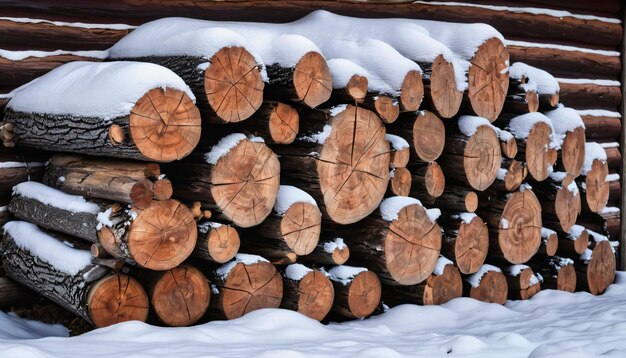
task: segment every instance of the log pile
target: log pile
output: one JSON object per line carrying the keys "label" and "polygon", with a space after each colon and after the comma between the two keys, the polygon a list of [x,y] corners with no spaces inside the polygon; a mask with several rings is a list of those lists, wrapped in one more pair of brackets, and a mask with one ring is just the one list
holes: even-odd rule
{"label": "log pile", "polygon": [[[479,24],[441,24],[415,20],[359,19],[319,11],[291,24],[259,24],[176,19],[157,20],[137,28],[111,48],[108,63],[73,62],[60,67],[15,93],[4,110],[0,136],[10,151],[1,157],[0,186],[6,219],[0,244],[6,275],[98,327],[133,319],[169,326],[185,326],[212,319],[233,319],[260,308],[286,308],[320,321],[365,318],[384,307],[410,303],[423,305],[442,304],[461,295],[502,305],[508,299],[529,299],[541,289],[582,290],[601,295],[613,281],[616,267],[614,245],[620,222],[619,211],[609,205],[622,193],[611,170],[622,157],[614,146],[585,141],[609,138],[609,134],[586,134],[586,129],[603,127],[558,102],[574,95],[547,72],[520,62],[511,64],[503,36],[493,28]],[[17,156],[28,148],[50,151],[50,157]],[[342,30],[324,34],[313,30],[333,23]],[[405,44],[395,35],[399,31],[421,40]],[[464,47],[451,40],[453,34],[466,40]]]}

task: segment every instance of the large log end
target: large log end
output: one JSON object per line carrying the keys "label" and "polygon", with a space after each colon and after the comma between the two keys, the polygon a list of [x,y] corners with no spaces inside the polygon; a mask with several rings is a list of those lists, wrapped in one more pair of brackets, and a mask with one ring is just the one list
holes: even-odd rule
{"label": "large log end", "polygon": [[497,135],[491,127],[484,125],[478,127],[475,133],[469,139],[465,147],[463,163],[468,183],[476,190],[482,191],[489,187],[496,179],[501,162],[501,152],[500,143]]}
{"label": "large log end", "polygon": [[427,279],[424,294],[423,303],[426,305],[438,305],[443,304],[455,298],[461,297],[463,293],[463,285],[461,276],[458,269],[453,265],[445,265],[442,275],[432,275]]}
{"label": "large log end", "polygon": [[136,320],[145,322],[148,316],[149,306],[148,298],[146,293],[140,284],[134,278],[121,274],[115,274],[106,277],[95,283],[88,293],[86,300],[88,307],[88,312],[92,322],[97,327],[103,327],[126,321]]}
{"label": "large log end", "polygon": [[458,90],[455,76],[454,63],[446,61],[442,55],[438,55],[435,59],[432,65],[432,71],[430,79],[430,97],[434,108],[438,115],[444,118],[451,118],[457,114],[462,103],[463,96],[463,92]]}
{"label": "large log end", "polygon": [[612,284],[615,278],[616,270],[616,260],[610,242],[606,240],[598,243],[596,245],[592,252],[592,257],[588,264],[587,271],[587,281],[589,292],[594,295],[599,295],[605,292],[609,285]]}
{"label": "large log end", "polygon": [[293,82],[298,102],[302,101],[305,105],[311,108],[315,108],[329,99],[332,92],[332,80],[330,70],[324,58],[320,53],[314,52],[309,52],[302,57],[295,66],[293,78]]}
{"label": "large log end", "polygon": [[527,189],[526,190],[513,193],[508,199],[502,213],[499,226],[498,241],[501,250],[507,260],[514,264],[521,264],[529,260],[538,250],[541,243],[541,230],[542,226],[541,211],[541,206],[535,194],[531,190]]}
{"label": "large log end", "polygon": [[[568,232],[575,223],[581,211],[581,197],[573,177],[568,174],[562,182],[561,187],[557,190],[555,202],[554,204],[557,217],[561,226],[561,228],[564,232]],[[573,190],[570,190],[571,186],[575,186]]]}
{"label": "large log end", "polygon": [[307,274],[300,280],[298,288],[299,296],[297,313],[298,312],[310,318],[320,321],[331,311],[334,298],[334,289],[331,281],[321,272],[317,270],[313,270]]}
{"label": "large log end", "polygon": [[489,239],[489,233],[486,225],[480,217],[476,216],[468,223],[462,222],[457,235],[455,249],[454,248],[455,260],[459,271],[464,274],[472,274],[478,271],[485,261],[488,253]]}
{"label": "large log end", "polygon": [[489,119],[491,121],[496,120],[503,108],[509,85],[509,74],[507,70],[509,66],[509,54],[501,40],[495,38],[491,38],[482,44],[470,60],[471,64],[468,72],[469,82],[468,94],[472,108],[478,116]]}

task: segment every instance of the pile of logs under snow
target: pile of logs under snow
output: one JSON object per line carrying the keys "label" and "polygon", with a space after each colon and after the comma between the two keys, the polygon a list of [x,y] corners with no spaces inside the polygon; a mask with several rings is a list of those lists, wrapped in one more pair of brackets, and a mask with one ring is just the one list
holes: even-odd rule
{"label": "pile of logs under snow", "polygon": [[[353,19],[320,12],[294,23],[278,25],[162,19],[137,28],[110,50],[112,62],[75,62],[60,67],[14,93],[5,110],[0,136],[11,151],[0,165],[1,187],[8,203],[1,245],[5,275],[99,327],[134,319],[181,327],[212,318],[234,319],[259,308],[280,307],[295,310],[317,320],[367,317],[383,307],[405,303],[440,304],[461,295],[500,304],[509,299],[527,299],[542,289],[583,290],[600,295],[615,279],[614,239],[619,225],[619,211],[607,206],[615,179],[608,172],[609,150],[596,143],[585,143],[585,124],[577,111],[559,106],[558,82],[546,72],[521,63],[511,64],[501,35],[488,26],[425,22],[417,20]],[[25,147],[53,152],[49,159],[29,159],[11,153],[26,153]],[[0,288],[0,295],[23,297],[23,291]],[[417,40],[401,44],[398,31]],[[315,31],[331,25],[336,31]]]}

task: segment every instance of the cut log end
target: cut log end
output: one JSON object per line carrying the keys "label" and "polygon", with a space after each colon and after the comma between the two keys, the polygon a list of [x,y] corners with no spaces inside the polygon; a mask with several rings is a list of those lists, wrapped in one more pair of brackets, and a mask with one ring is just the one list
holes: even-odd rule
{"label": "cut log end", "polygon": [[554,256],[557,252],[559,239],[558,241],[558,236],[555,231],[546,238],[543,238],[544,243],[545,247],[545,254],[548,256]]}
{"label": "cut log end", "polygon": [[436,162],[433,162],[428,165],[424,178],[425,180],[425,188],[427,192],[431,197],[436,198],[440,197],[445,189],[445,176],[442,169]]}
{"label": "cut log end", "polygon": [[507,172],[505,176],[503,181],[505,190],[511,192],[517,190],[525,179],[527,175],[527,167],[520,162],[513,159],[507,169]]}
{"label": "cut log end", "polygon": [[414,122],[413,129],[413,146],[415,153],[419,159],[426,162],[430,162],[436,160],[442,154],[445,143],[445,127],[443,121],[431,112],[426,111],[422,111],[417,117]]}
{"label": "cut log end", "polygon": [[457,89],[454,66],[451,62],[446,61],[442,55],[438,55],[435,59],[432,65],[432,71],[430,79],[430,95],[433,106],[438,115],[444,118],[451,118],[457,114],[462,103],[463,93]]}
{"label": "cut log end", "polygon": [[173,185],[169,179],[159,179],[154,182],[152,190],[153,192],[153,198],[157,200],[163,201],[164,200],[168,200],[172,197],[173,193]]}
{"label": "cut log end", "polygon": [[397,196],[409,196],[411,188],[412,181],[411,172],[407,168],[401,167],[395,169],[392,177],[390,177],[389,188],[388,192],[392,195]]}
{"label": "cut log end", "polygon": [[587,175],[585,179],[585,196],[588,207],[590,211],[597,213],[606,207],[608,200],[610,189],[609,191],[610,184],[606,180],[608,173],[608,167],[607,162],[595,159],[592,163],[591,171]]}
{"label": "cut log end", "polygon": [[397,102],[394,98],[384,95],[378,95],[374,100],[374,109],[383,122],[388,123],[392,123],[396,121],[400,113],[400,108]]}
{"label": "cut log end", "polygon": [[108,131],[109,139],[109,140],[113,146],[115,146],[123,143],[126,136],[125,132],[124,132],[123,128],[116,124],[114,124],[109,127],[109,133]]}
{"label": "cut log end", "polygon": [[212,169],[212,182],[221,184],[212,186],[211,193],[222,214],[238,226],[246,228],[260,224],[272,211],[280,183],[280,164],[274,152],[265,144],[244,139],[219,160]]}
{"label": "cut log end", "polygon": [[397,150],[392,150],[390,153],[390,167],[393,168],[403,168],[407,166],[409,162],[410,158],[410,148],[403,148],[405,149]]}
{"label": "cut log end", "polygon": [[223,286],[219,288],[222,291],[221,304],[224,314],[227,319],[232,319],[240,317],[247,313],[264,308],[279,308],[283,294],[283,285],[282,278],[271,263],[265,262],[260,262],[248,265],[239,262],[230,272]]}
{"label": "cut log end", "polygon": [[477,272],[484,262],[487,256],[489,243],[489,233],[487,227],[484,222],[480,217],[476,216],[471,220],[469,224],[462,222],[456,238],[455,250],[454,251],[456,264],[460,272],[464,274],[471,274]]}
{"label": "cut log end", "polygon": [[379,279],[372,271],[365,271],[356,275],[350,285],[348,296],[348,308],[354,318],[363,318],[372,314],[380,302],[382,286]]}
{"label": "cut log end", "polygon": [[592,257],[588,264],[587,271],[587,280],[589,292],[594,295],[601,295],[615,279],[616,271],[616,263],[615,256],[609,241],[605,240],[597,243],[592,253]]}
{"label": "cut log end", "polygon": [[209,106],[215,112],[216,120],[223,123],[235,123],[247,119],[259,109],[262,103],[264,86],[259,67],[254,57],[245,48],[234,46],[232,47],[225,47],[216,52],[210,59],[210,64],[204,73],[204,88]]}
{"label": "cut log end", "polygon": [[445,265],[442,275],[432,275],[427,279],[425,288],[423,301],[424,305],[438,305],[443,304],[455,298],[461,297],[463,292],[463,287],[462,278],[457,268],[453,265]]}
{"label": "cut log end", "polygon": [[231,260],[238,253],[240,246],[240,237],[236,229],[229,225],[222,225],[209,231],[207,238],[207,250],[212,260],[218,263],[225,263]]}
{"label": "cut log end", "polygon": [[465,196],[465,197],[464,201],[466,210],[470,213],[474,213],[478,208],[478,205],[479,201],[478,196],[476,192],[470,191]]}
{"label": "cut log end", "polygon": [[432,272],[436,266],[441,248],[441,230],[438,224],[431,221],[422,205],[413,204],[405,207],[398,214],[398,218],[391,223],[386,237],[384,250],[385,254],[386,269],[394,280],[401,285],[412,285],[424,281]]}
{"label": "cut log end", "polygon": [[191,253],[195,247],[197,236],[196,224],[192,214],[188,208],[175,200],[155,201],[147,208],[139,213],[129,228],[128,241],[129,252],[139,266],[154,270],[168,270],[181,264]]}
{"label": "cut log end", "polygon": [[575,291],[577,284],[577,274],[575,268],[573,264],[569,264],[559,269],[557,277],[557,289],[560,290],[573,293]]}
{"label": "cut log end", "polygon": [[408,72],[405,77],[401,86],[400,93],[400,104],[403,111],[415,112],[419,108],[424,96],[424,87],[421,73],[414,70]]}
{"label": "cut log end", "polygon": [[269,129],[272,140],[277,144],[291,144],[295,139],[299,131],[299,115],[296,109],[289,105],[282,103],[277,103],[276,107],[272,111],[270,118]]}
{"label": "cut log end", "polygon": [[142,155],[156,162],[168,162],[184,158],[192,151],[199,142],[201,130],[201,120],[200,113],[192,100],[185,92],[170,88],[165,89],[157,88],[151,90],[138,100],[132,110],[129,118],[130,138]]}
{"label": "cut log end", "polygon": [[521,264],[529,260],[538,250],[541,243],[541,230],[542,226],[541,211],[541,206],[535,194],[531,190],[527,189],[522,192],[516,192],[511,195],[507,201],[502,214],[499,227],[498,242],[505,259],[514,264]]}
{"label": "cut log end", "polygon": [[518,150],[517,142],[515,138],[512,136],[510,138],[505,141],[500,141],[501,147],[501,152],[503,157],[513,159],[516,157]]}
{"label": "cut log end", "polygon": [[320,181],[320,185],[326,211],[332,220],[341,224],[348,224],[357,222],[373,212],[379,205],[387,189],[389,177],[389,144],[385,138],[385,128],[376,114],[370,111],[349,105],[346,109],[332,119],[332,130],[330,136],[325,141],[316,164]]}
{"label": "cut log end", "polygon": [[196,322],[203,317],[208,307],[210,298],[210,291],[207,278],[197,269],[188,265],[182,265],[166,272],[158,279],[150,291],[150,302],[157,317],[164,323],[169,326],[188,326]]}
{"label": "cut log end", "polygon": [[534,91],[527,91],[526,94],[525,98],[526,102],[528,105],[528,112],[537,112],[539,109],[539,98],[538,94]]}
{"label": "cut log end", "polygon": [[304,276],[299,282],[298,288],[299,298],[297,305],[298,307],[297,312],[316,320],[321,321],[331,310],[334,298],[334,289],[332,283],[324,274],[317,270],[313,270]]}
{"label": "cut log end", "polygon": [[506,277],[503,273],[494,271],[488,271],[483,276],[478,287],[471,287],[469,296],[483,302],[490,303],[505,304],[508,294],[508,286]]}
{"label": "cut log end", "polygon": [[293,78],[293,83],[295,90],[296,100],[301,101],[307,106],[311,108],[315,108],[329,99],[332,92],[332,80],[329,68],[324,58],[320,53],[314,52],[309,52],[302,57],[295,66]]}
{"label": "cut log end", "polygon": [[498,38],[491,38],[482,44],[478,49],[470,61],[471,63],[468,74],[469,80],[468,94],[472,108],[477,115],[492,121],[496,120],[503,108],[508,90],[509,84],[509,75],[507,69],[509,66],[509,55],[503,43]]}
{"label": "cut log end", "polygon": [[130,200],[133,206],[142,209],[149,207],[153,199],[153,183],[148,180],[143,180],[136,182],[132,187],[130,191]]}
{"label": "cut log end", "polygon": [[552,131],[550,125],[543,122],[537,122],[532,128],[529,133],[526,143],[525,159],[528,170],[531,175],[535,180],[540,181],[546,180],[550,173],[550,168],[554,162],[554,154],[549,147],[551,143]]}
{"label": "cut log end", "polygon": [[316,205],[309,203],[299,202],[292,205],[285,213],[281,220],[280,229],[284,240],[288,247],[297,255],[306,255],[312,252],[315,248],[319,240],[321,229],[322,214]]}
{"label": "cut log end", "polygon": [[578,127],[571,131],[566,133],[563,142],[561,150],[562,164],[566,172],[574,177],[578,177],[582,171],[585,155],[585,129],[582,127]]}
{"label": "cut log end", "polygon": [[561,187],[557,190],[555,202],[554,202],[556,214],[560,224],[561,228],[564,232],[568,232],[575,223],[581,211],[581,197],[577,190],[573,192],[569,190],[570,185],[577,185],[574,181],[574,177],[568,174],[562,182]]}
{"label": "cut log end", "polygon": [[344,247],[338,247],[334,249],[331,255],[333,261],[335,265],[341,265],[345,264],[348,260],[350,256],[350,251],[347,245],[342,246]]}
{"label": "cut log end", "polygon": [[480,126],[476,131],[469,139],[465,147],[463,163],[467,180],[471,187],[477,190],[482,191],[489,187],[495,180],[497,176],[501,161],[501,154],[500,143],[496,133],[490,126]]}
{"label": "cut log end", "polygon": [[517,278],[519,283],[519,298],[523,300],[529,299],[540,291],[541,288],[539,282],[536,281],[536,276],[531,268],[524,268],[521,272]]}
{"label": "cut log end", "polygon": [[354,74],[349,81],[345,88],[346,93],[357,102],[362,102],[367,94],[368,86],[368,81],[367,77]]}
{"label": "cut log end", "polygon": [[149,304],[147,294],[139,283],[134,278],[121,274],[115,274],[104,278],[95,283],[88,293],[87,302],[89,315],[93,324],[97,327],[103,327],[122,322],[134,320],[141,321],[146,321],[149,309]]}

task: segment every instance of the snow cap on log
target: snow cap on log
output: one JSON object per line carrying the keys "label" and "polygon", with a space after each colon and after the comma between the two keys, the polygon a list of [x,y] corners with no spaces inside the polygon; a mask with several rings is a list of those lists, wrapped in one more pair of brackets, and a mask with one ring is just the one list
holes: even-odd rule
{"label": "snow cap on log", "polygon": [[558,81],[553,76],[547,72],[538,68],[526,64],[521,62],[515,62],[509,68],[509,74],[510,78],[515,79],[521,82],[523,78],[527,81],[519,86],[527,92],[534,91],[538,94],[551,94],[558,93],[560,89]]}
{"label": "snow cap on log", "polygon": [[450,265],[454,265],[452,261],[441,255],[438,260],[434,270],[433,269],[433,274],[440,276],[444,273],[445,266]]}
{"label": "snow cap on log", "polygon": [[217,144],[213,146],[209,152],[205,153],[205,159],[209,164],[216,165],[220,158],[224,157],[225,155],[229,153],[231,149],[235,148],[241,141],[247,138],[252,142],[264,142],[263,138],[251,136],[249,137],[242,133],[232,133],[220,139]]}
{"label": "snow cap on log", "polygon": [[35,256],[61,271],[69,275],[75,275],[92,263],[92,256],[90,250],[78,250],[50,236],[39,229],[36,225],[23,221],[13,221],[6,223],[3,227],[3,233],[11,236],[19,248],[29,251]]}
{"label": "snow cap on log", "polygon": [[[458,122],[459,130],[465,135],[469,137],[473,136],[477,130],[481,126],[487,126],[495,131],[500,140],[505,140],[500,136],[501,130],[491,124],[490,120],[477,116],[463,115],[459,117]],[[504,138],[506,138],[507,134],[504,134]]]}
{"label": "snow cap on log", "polygon": [[[208,60],[222,48],[233,47],[243,47],[252,54],[258,64],[263,64],[263,60],[247,39],[229,28],[221,27],[216,23],[211,27],[211,22],[184,18],[165,18],[146,23],[135,29],[108,50],[110,58],[129,58],[153,56],[193,56],[204,57]],[[267,75],[263,66],[261,66],[262,77],[267,81]]]}
{"label": "snow cap on log", "polygon": [[577,128],[585,128],[584,122],[576,110],[566,107],[559,107],[559,108],[545,113],[545,116],[549,118],[556,133],[562,140],[566,133],[574,131]]}
{"label": "snow cap on log", "polygon": [[223,265],[218,268],[215,272],[217,276],[225,281],[231,271],[237,264],[241,263],[245,265],[251,265],[260,262],[270,262],[263,257],[256,255],[252,255],[248,254],[238,253],[234,259]]}
{"label": "snow cap on log", "polygon": [[508,125],[507,130],[518,139],[526,139],[534,127],[538,123],[545,123],[550,127],[551,133],[551,140],[549,148],[554,149],[560,149],[560,144],[554,135],[555,131],[550,119],[543,114],[538,112],[532,112],[512,118]]}
{"label": "snow cap on log", "polygon": [[[398,213],[407,206],[414,205],[422,206],[421,202],[417,199],[411,197],[401,196],[395,196],[383,200],[380,205],[380,213],[382,217],[385,221],[392,221],[398,219]],[[441,211],[438,209],[425,209],[426,213],[429,219],[433,223],[435,223],[437,219],[441,214]]]}
{"label": "snow cap on log", "polygon": [[606,164],[607,158],[606,152],[603,147],[599,144],[594,142],[586,142],[585,145],[585,158],[582,171],[582,175],[587,175],[592,169],[593,162],[596,160]]}
{"label": "snow cap on log", "polygon": [[104,118],[105,122],[114,118],[129,115],[136,103],[149,91],[156,88],[162,88],[166,90],[170,88],[182,91],[195,102],[195,97],[183,80],[170,70],[154,64],[134,62],[116,62],[98,63],[77,61],[60,66],[16,91],[7,105],[11,109],[19,112]]}
{"label": "snow cap on log", "polygon": [[475,288],[479,286],[483,276],[488,272],[493,271],[498,272],[502,272],[501,269],[495,266],[487,264],[483,264],[477,272],[469,276],[465,279],[471,286]]}
{"label": "snow cap on log", "polygon": [[344,265],[340,265],[332,268],[328,271],[328,275],[331,280],[342,283],[344,286],[351,282],[359,273],[364,272],[369,270],[363,267],[356,267]]}
{"label": "snow cap on log", "polygon": [[298,203],[308,203],[312,205],[317,207],[317,204],[313,198],[307,193],[302,190],[297,188],[293,186],[285,185],[280,185],[277,195],[276,202],[273,209],[276,214],[283,216],[293,204]]}
{"label": "snow cap on log", "polygon": [[293,281],[298,281],[303,280],[301,279],[309,273],[314,271],[313,270],[301,264],[295,263],[297,264],[292,264],[286,267],[285,272],[285,277]]}
{"label": "snow cap on log", "polygon": [[100,211],[100,207],[95,203],[86,201],[83,196],[74,195],[70,195],[37,182],[24,182],[17,185],[13,188],[13,195],[15,196],[19,195],[24,197],[38,200],[47,205],[75,213],[82,212],[95,214]]}
{"label": "snow cap on log", "polygon": [[333,88],[338,89],[345,88],[348,84],[352,77],[356,75],[361,76],[368,78],[368,84],[370,75],[367,70],[348,59],[342,58],[334,58],[327,61],[331,74],[333,81]]}

